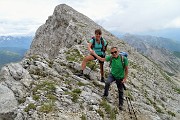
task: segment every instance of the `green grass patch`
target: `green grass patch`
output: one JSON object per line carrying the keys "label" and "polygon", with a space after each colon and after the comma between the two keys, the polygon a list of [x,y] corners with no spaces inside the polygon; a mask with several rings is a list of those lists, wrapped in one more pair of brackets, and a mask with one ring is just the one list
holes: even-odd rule
{"label": "green grass patch", "polygon": [[104,86],[100,84],[94,80],[92,83],[97,87],[101,89],[104,89]]}
{"label": "green grass patch", "polygon": [[75,89],[71,92],[65,92],[65,94],[71,95],[72,99],[71,100],[76,103],[78,101],[79,97],[79,95],[80,95],[82,91],[79,89]]}
{"label": "green grass patch", "polygon": [[90,61],[88,62],[87,62],[86,66],[93,70],[93,71],[97,69],[98,67],[98,63],[94,61]]}
{"label": "green grass patch", "polygon": [[82,113],[81,120],[87,120],[85,115],[83,114]]}
{"label": "green grass patch", "polygon": [[77,62],[81,62],[83,59],[83,57],[77,49],[72,49],[68,50],[66,53],[65,51],[66,55],[66,59],[69,61],[71,61],[74,62],[72,61]]}
{"label": "green grass patch", "polygon": [[34,95],[32,96],[34,100],[38,101],[40,98],[40,96],[38,95]]}
{"label": "green grass patch", "polygon": [[154,102],[149,98],[146,99],[150,102],[151,106],[152,104],[153,106],[156,110],[158,113],[165,113],[157,106],[156,102]]}
{"label": "green grass patch", "polygon": [[50,100],[55,102],[57,99],[57,97],[55,95],[51,94],[47,94],[46,97]]}
{"label": "green grass patch", "polygon": [[172,111],[167,111],[169,115],[170,115],[174,117],[176,116],[175,113],[171,112]]}
{"label": "green grass patch", "polygon": [[167,71],[164,71],[170,76],[174,76],[176,74],[172,73],[171,73]]}
{"label": "green grass patch", "polygon": [[39,111],[44,113],[48,113],[54,111],[55,107],[54,108],[54,103],[50,102],[46,102],[48,103],[42,103],[44,104],[40,107]]}
{"label": "green grass patch", "polygon": [[87,85],[79,81],[77,84],[79,86],[84,86]]}
{"label": "green grass patch", "polygon": [[36,106],[32,103],[28,104],[28,105],[24,110],[25,112],[29,112],[31,110],[35,110],[36,108]]}
{"label": "green grass patch", "polygon": [[174,91],[178,93],[179,95],[180,93],[180,88],[174,87],[173,86]]}
{"label": "green grass patch", "polygon": [[172,82],[172,81],[169,76],[164,73],[164,72],[160,70],[161,75],[167,80],[167,81]]}
{"label": "green grass patch", "polygon": [[81,94],[82,91],[79,89],[74,89],[72,92],[74,93]]}
{"label": "green grass patch", "polygon": [[71,93],[72,99],[71,100],[76,103],[78,101],[79,97],[79,95],[75,93]]}
{"label": "green grass patch", "polygon": [[112,109],[110,105],[105,101],[107,100],[102,100],[100,104],[100,106],[102,106],[105,110],[106,112],[109,116],[110,120],[115,120],[116,118],[116,114],[118,113],[116,108],[114,108]]}
{"label": "green grass patch", "polygon": [[37,83],[35,88],[33,88],[32,92],[33,90],[33,93],[37,92],[37,90],[47,91],[45,92],[50,93],[54,93],[56,89],[55,84],[54,82],[50,81],[44,81]]}
{"label": "green grass patch", "polygon": [[[54,110],[55,106],[54,104],[57,99],[57,98],[54,94],[56,89],[55,85],[56,85],[54,81],[51,81],[45,80],[43,81],[38,81],[38,83],[34,84],[36,83],[33,83],[35,87],[32,89],[33,93],[32,97],[33,97],[34,100],[41,102],[42,105],[41,106],[39,110],[41,112],[48,113]],[[43,99],[41,99],[41,96],[39,95],[42,91],[43,95],[46,99],[45,99],[42,101],[38,101]]]}
{"label": "green grass patch", "polygon": [[47,76],[45,72],[44,74],[44,71],[38,68],[36,69],[35,69],[31,71],[30,70],[30,74],[38,75],[39,76],[46,77]]}
{"label": "green grass patch", "polygon": [[26,98],[21,98],[19,99],[18,100],[19,105],[20,104],[25,102],[26,100]]}
{"label": "green grass patch", "polygon": [[102,118],[104,118],[104,114],[102,110],[100,109],[98,109],[97,112]]}

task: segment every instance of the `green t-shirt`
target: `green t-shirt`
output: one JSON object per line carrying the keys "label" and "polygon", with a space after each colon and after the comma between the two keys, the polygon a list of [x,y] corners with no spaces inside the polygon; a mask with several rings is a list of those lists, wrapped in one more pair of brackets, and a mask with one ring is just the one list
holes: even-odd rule
{"label": "green t-shirt", "polygon": [[[104,54],[102,50],[101,51],[102,48],[102,44],[100,39],[100,44],[96,42],[96,41],[95,39],[95,44],[93,48],[93,49],[97,55],[103,55]],[[104,42],[104,46],[106,46],[107,43],[105,39],[103,37]],[[88,42],[91,42],[93,45],[93,39],[92,39]]]}
{"label": "green t-shirt", "polygon": [[[119,55],[118,58],[112,58],[111,69],[111,74],[117,79],[123,79],[125,75],[125,71],[122,65],[121,58]],[[128,66],[128,61],[126,57],[123,57],[125,67]],[[110,62],[110,60],[111,56],[106,56],[106,61]]]}

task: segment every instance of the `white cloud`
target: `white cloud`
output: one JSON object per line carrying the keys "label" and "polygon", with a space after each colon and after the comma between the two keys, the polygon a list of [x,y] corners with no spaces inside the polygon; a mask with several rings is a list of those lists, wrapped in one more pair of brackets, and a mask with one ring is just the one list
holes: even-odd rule
{"label": "white cloud", "polygon": [[176,18],[171,21],[170,20],[170,24],[169,22],[165,27],[166,28],[180,28],[180,17]]}
{"label": "white cloud", "polygon": [[123,8],[123,12],[115,14],[112,14],[112,16],[108,18],[111,19],[103,25],[106,29],[110,28],[109,29],[119,30],[121,32],[140,32],[152,30],[162,29],[168,23],[176,16],[176,17],[180,16],[179,12],[177,11],[180,11],[180,7],[178,7],[180,4],[179,5],[180,1],[174,0],[148,0],[150,1],[138,0],[133,1],[131,0],[126,1],[128,2],[123,2],[121,3],[125,6],[127,6]]}
{"label": "white cloud", "polygon": [[56,5],[56,3],[51,0],[3,0],[5,1],[0,1],[0,35],[19,34],[30,34],[34,33],[39,26],[43,24],[48,17],[49,16],[53,14],[53,11]]}
{"label": "white cloud", "polygon": [[6,33],[10,34],[17,32],[25,34],[36,30],[40,25],[44,23],[48,17],[53,14],[54,8],[58,5],[64,3],[72,7],[76,10],[87,16],[108,30],[113,30],[121,32],[128,32],[135,33],[139,32],[155,30],[167,28],[174,28],[172,27],[180,28],[179,21],[180,15],[179,13],[180,9],[179,4],[180,6],[180,0],[4,0],[0,2],[0,34],[4,34]]}
{"label": "white cloud", "polygon": [[34,34],[34,33],[39,26],[41,24],[36,22],[38,21],[23,20],[25,19],[22,20],[10,21],[9,20],[3,21],[5,20],[0,20],[0,35],[15,35],[13,34],[26,35],[24,34],[30,35]]}
{"label": "white cloud", "polygon": [[69,5],[78,11],[89,17],[94,20],[99,20],[104,19],[110,16],[115,12],[114,9],[119,9],[119,4],[117,4],[118,2],[118,0],[73,0],[75,1],[71,0],[61,0],[62,3],[65,3]]}

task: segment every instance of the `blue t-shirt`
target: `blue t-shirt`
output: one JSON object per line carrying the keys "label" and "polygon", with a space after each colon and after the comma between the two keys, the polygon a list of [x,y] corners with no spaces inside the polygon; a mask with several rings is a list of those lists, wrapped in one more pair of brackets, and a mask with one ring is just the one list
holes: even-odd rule
{"label": "blue t-shirt", "polygon": [[[103,51],[102,50],[102,44],[100,39],[100,44],[96,42],[96,38],[95,40],[95,44],[93,48],[93,49],[97,55],[104,55]],[[103,37],[104,42],[104,46],[106,46],[107,43],[105,39]],[[93,44],[93,40],[92,38],[89,42]]]}

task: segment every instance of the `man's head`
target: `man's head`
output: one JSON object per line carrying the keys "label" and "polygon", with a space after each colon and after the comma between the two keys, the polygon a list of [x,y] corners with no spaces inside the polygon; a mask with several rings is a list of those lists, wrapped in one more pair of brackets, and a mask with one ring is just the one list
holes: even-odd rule
{"label": "man's head", "polygon": [[110,50],[110,51],[112,55],[112,57],[113,57],[117,58],[119,55],[118,56],[119,52],[117,48],[118,47],[112,47]]}
{"label": "man's head", "polygon": [[96,39],[100,39],[101,37],[102,31],[100,29],[96,29],[95,32]]}

